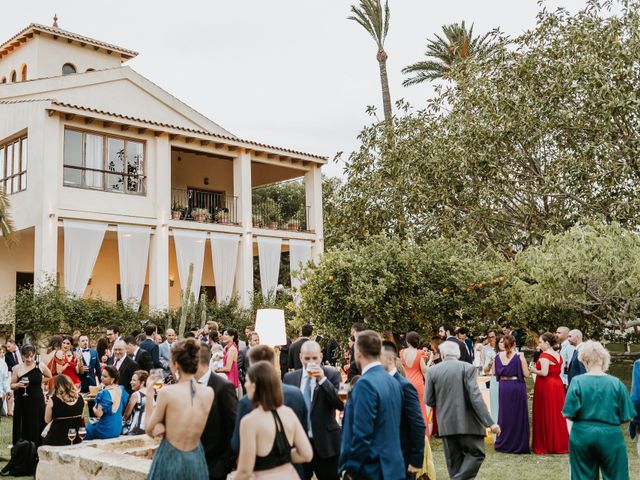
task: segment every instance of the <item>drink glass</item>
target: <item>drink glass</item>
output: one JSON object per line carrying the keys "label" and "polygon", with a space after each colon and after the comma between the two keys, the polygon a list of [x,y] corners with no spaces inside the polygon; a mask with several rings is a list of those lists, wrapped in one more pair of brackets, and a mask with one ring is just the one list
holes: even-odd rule
{"label": "drink glass", "polygon": [[156,391],[160,389],[164,385],[163,370],[161,369],[151,369],[150,371],[150,375],[153,379],[153,387]]}
{"label": "drink glass", "polygon": [[351,385],[347,383],[340,383],[338,394],[339,398],[344,402],[346,402],[348,398],[349,393],[351,390]]}
{"label": "drink glass", "polygon": [[70,444],[73,445],[73,441],[75,440],[76,436],[76,429],[74,428],[70,428],[68,431],[68,439],[70,440]]}
{"label": "drink glass", "polygon": [[82,427],[78,429],[78,435],[81,441],[83,441],[86,435],[86,428],[84,427]]}
{"label": "drink glass", "polygon": [[316,370],[318,367],[317,365],[313,363],[308,363],[306,369],[308,376],[313,376],[313,374]]}
{"label": "drink glass", "polygon": [[28,377],[23,377],[20,381],[25,387],[22,397],[28,397],[27,388],[30,382]]}

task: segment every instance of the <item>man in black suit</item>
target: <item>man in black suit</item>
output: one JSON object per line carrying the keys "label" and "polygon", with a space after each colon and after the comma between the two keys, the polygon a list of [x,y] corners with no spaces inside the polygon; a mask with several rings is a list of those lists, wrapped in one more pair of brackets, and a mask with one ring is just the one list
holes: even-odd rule
{"label": "man in black suit", "polygon": [[340,451],[340,428],[336,420],[336,410],[343,410],[344,406],[338,395],[341,378],[337,370],[333,368],[321,366],[322,358],[321,347],[317,342],[309,340],[302,345],[299,356],[300,362],[303,368],[287,373],[284,378],[284,383],[298,388],[302,391],[308,411],[308,427],[307,432],[313,448],[313,460],[304,466],[306,480],[310,480],[315,472],[317,480],[335,480],[339,479],[338,470],[338,462]]}
{"label": "man in black suit", "polygon": [[356,340],[358,333],[364,330],[364,325],[357,322],[353,324],[352,323],[350,340],[352,344],[350,351],[350,362],[347,380],[350,383],[355,376],[359,376],[361,373],[360,369],[355,359],[355,352],[354,348]]}
{"label": "man in black suit", "polygon": [[127,355],[135,362],[139,365],[140,369],[144,370],[148,372],[153,368],[153,362],[151,356],[148,351],[144,350],[140,346],[136,344],[136,340],[134,336],[130,336],[125,338],[126,346],[126,351]]}
{"label": "man in black suit", "polygon": [[210,366],[211,351],[207,345],[203,344],[200,349],[199,365],[195,377],[199,383],[208,386],[214,390],[214,400],[201,438],[201,442],[204,448],[210,479],[215,480],[225,480],[227,476],[235,467],[234,456],[231,446],[231,441],[234,429],[238,401],[233,384],[211,371]]}
{"label": "man in black suit", "polygon": [[[304,398],[298,386],[294,387],[283,383],[281,386],[284,399],[284,404],[293,410],[305,430],[307,430],[307,410]],[[238,454],[240,449],[239,428],[241,419],[253,410],[253,406],[250,399],[245,394],[238,403],[236,419],[231,443],[234,454]],[[275,352],[272,348],[266,345],[258,345],[251,348],[248,353],[248,358],[251,365],[260,361],[266,361],[271,363],[276,366]],[[293,465],[302,480],[304,477],[304,472],[303,465]]]}
{"label": "man in black suit", "polygon": [[288,369],[298,370],[302,368],[302,364],[300,360],[300,353],[302,345],[309,340],[313,332],[313,328],[311,324],[306,324],[302,326],[301,332],[301,336],[293,343],[289,349],[288,356]]}
{"label": "man in black suit", "polygon": [[157,327],[152,324],[148,324],[144,327],[144,331],[146,338],[139,345],[140,348],[147,351],[150,355],[153,363],[153,368],[162,368],[162,365],[160,361],[159,346],[154,340],[154,336],[157,331]]}
{"label": "man in black suit", "polygon": [[459,360],[465,362],[472,364],[473,362],[466,345],[458,339],[455,335],[456,328],[452,324],[448,323],[444,323],[439,329],[438,333],[441,338],[445,341],[449,341],[453,342],[457,344],[460,350],[461,354]]}
{"label": "man in black suit", "polygon": [[132,392],[132,390],[130,382],[134,372],[139,369],[138,364],[126,355],[126,343],[122,340],[117,340],[113,346],[113,356],[108,359],[108,364],[113,366],[118,370],[119,374],[118,384],[123,386],[130,396]]}
{"label": "man in black suit", "polygon": [[7,365],[9,372],[12,372],[13,367],[17,365],[22,363],[22,360],[20,352],[16,344],[15,339],[11,338],[6,341],[6,348],[5,361]]}

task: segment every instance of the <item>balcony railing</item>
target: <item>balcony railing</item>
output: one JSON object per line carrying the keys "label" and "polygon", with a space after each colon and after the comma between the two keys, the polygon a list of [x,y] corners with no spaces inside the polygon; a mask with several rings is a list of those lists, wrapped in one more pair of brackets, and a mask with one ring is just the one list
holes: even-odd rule
{"label": "balcony railing", "polygon": [[187,220],[206,223],[237,224],[237,209],[238,201],[237,197],[225,195],[221,193],[212,192],[194,189],[171,189],[171,211],[172,219],[177,220]]}
{"label": "balcony railing", "polygon": [[294,210],[287,206],[278,204],[275,200],[268,198],[258,202],[254,201],[252,206],[253,220],[253,226],[257,228],[265,228],[275,230],[308,231],[308,220],[311,207],[302,205],[298,208]]}

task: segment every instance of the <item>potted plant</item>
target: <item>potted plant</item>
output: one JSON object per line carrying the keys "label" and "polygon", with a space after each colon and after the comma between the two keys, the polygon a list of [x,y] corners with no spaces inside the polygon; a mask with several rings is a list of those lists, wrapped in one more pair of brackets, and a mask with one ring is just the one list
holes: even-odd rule
{"label": "potted plant", "polygon": [[258,228],[262,228],[264,224],[264,222],[261,215],[256,213],[257,214],[253,214],[253,220],[252,222],[254,227]]}
{"label": "potted plant", "polygon": [[211,221],[211,215],[209,211],[207,209],[203,208],[196,208],[192,210],[192,215],[195,221],[200,223],[209,222]]}
{"label": "potted plant", "polygon": [[171,208],[171,217],[173,220],[177,220],[181,219],[184,210],[184,206],[182,206],[179,202],[174,200],[172,203]]}
{"label": "potted plant", "polygon": [[290,219],[287,224],[286,229],[291,231],[295,231],[299,230],[299,223],[298,221],[294,219]]}
{"label": "potted plant", "polygon": [[275,230],[279,228],[279,221],[281,216],[280,207],[274,200],[269,198],[264,203],[262,207],[262,214],[267,228]]}
{"label": "potted plant", "polygon": [[216,222],[219,223],[227,223],[229,217],[228,216],[229,212],[227,208],[220,208],[216,211],[215,218]]}

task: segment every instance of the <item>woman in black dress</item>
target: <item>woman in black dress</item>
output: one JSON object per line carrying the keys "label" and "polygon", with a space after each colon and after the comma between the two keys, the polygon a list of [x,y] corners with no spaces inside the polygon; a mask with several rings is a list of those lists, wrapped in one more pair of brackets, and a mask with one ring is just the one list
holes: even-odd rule
{"label": "woman in black dress", "polygon": [[[43,445],[49,445],[60,446],[69,445],[68,434],[69,429],[76,429],[76,433],[83,425],[84,400],[79,394],[77,389],[69,378],[66,375],[62,374],[56,377],[54,384],[54,394],[47,403],[44,418],[47,423],[52,422],[47,434],[43,441]],[[74,444],[82,442],[78,434],[74,440]]]}
{"label": "woman in black dress", "polygon": [[21,350],[23,362],[13,368],[11,386],[14,392],[15,402],[13,424],[13,445],[20,439],[28,440],[40,445],[42,440],[41,433],[44,428],[44,417],[45,401],[42,387],[43,379],[47,380],[51,377],[51,373],[47,366],[40,362],[35,354],[35,348],[30,345],[24,345]]}

